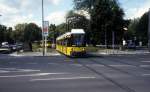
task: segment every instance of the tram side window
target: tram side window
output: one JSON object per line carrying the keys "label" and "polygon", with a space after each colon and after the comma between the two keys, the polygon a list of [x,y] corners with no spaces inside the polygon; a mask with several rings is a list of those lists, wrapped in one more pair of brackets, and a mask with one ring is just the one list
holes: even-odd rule
{"label": "tram side window", "polygon": [[64,46],[67,46],[67,39],[64,39]]}
{"label": "tram side window", "polygon": [[62,41],[62,45],[65,46],[65,42],[66,43],[64,38]]}

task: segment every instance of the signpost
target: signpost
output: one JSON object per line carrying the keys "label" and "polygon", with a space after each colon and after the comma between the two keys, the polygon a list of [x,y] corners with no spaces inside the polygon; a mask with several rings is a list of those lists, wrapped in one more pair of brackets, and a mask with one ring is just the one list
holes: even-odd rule
{"label": "signpost", "polygon": [[43,36],[46,37],[48,36],[48,32],[49,22],[48,21],[44,21],[43,25],[44,23],[43,32]]}
{"label": "signpost", "polygon": [[44,51],[46,55],[47,49],[47,38],[49,33],[48,32],[49,22],[47,21],[43,21],[43,31],[44,43]]}

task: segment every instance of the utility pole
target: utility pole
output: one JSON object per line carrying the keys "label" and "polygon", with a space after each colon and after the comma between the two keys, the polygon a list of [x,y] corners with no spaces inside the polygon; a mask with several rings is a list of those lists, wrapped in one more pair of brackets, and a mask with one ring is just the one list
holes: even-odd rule
{"label": "utility pole", "polygon": [[43,56],[45,56],[45,47],[44,42],[45,44],[44,38],[44,34],[43,36],[44,30],[44,5],[43,0],[42,1],[42,46],[43,52]]}
{"label": "utility pole", "polygon": [[148,14],[149,17],[148,22],[149,20],[148,25],[148,49],[150,53],[150,8]]}

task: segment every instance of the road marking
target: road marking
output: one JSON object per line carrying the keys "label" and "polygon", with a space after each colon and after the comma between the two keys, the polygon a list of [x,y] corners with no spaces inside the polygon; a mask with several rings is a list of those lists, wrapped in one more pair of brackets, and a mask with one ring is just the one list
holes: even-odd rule
{"label": "road marking", "polygon": [[21,70],[17,72],[38,72],[42,70],[38,70],[26,69],[18,69]]}
{"label": "road marking", "polygon": [[70,65],[79,67],[83,66],[80,64],[68,64]]}
{"label": "road marking", "polygon": [[33,79],[29,81],[34,81],[32,82],[37,81],[42,81],[55,80],[70,80],[83,79],[95,79],[97,77],[71,77],[67,78],[54,78],[42,79]]}
{"label": "road marking", "polygon": [[33,65],[38,63],[26,63],[28,64],[32,64]]}
{"label": "road marking", "polygon": [[11,64],[16,64],[18,62],[8,62]]}
{"label": "road marking", "polygon": [[0,76],[0,78],[9,78],[14,77],[12,78],[17,77],[28,77],[41,76],[53,75],[64,74],[68,74],[66,73],[35,73],[37,74],[33,74],[21,75],[16,75],[4,76]]}
{"label": "road marking", "polygon": [[140,67],[150,67],[150,65],[140,65]]}
{"label": "road marking", "polygon": [[108,66],[117,67],[134,67],[136,66],[130,65],[110,65]]}
{"label": "road marking", "polygon": [[8,73],[10,71],[0,70],[0,73]]}
{"label": "road marking", "polygon": [[150,74],[142,74],[142,76],[150,76]]}
{"label": "road marking", "polygon": [[17,68],[0,68],[0,69],[9,70],[13,70]]}
{"label": "road marking", "polygon": [[7,73],[14,72],[12,73],[17,72],[15,73],[20,72],[40,72],[40,70],[36,70],[26,69],[13,69],[13,71],[11,70],[6,70],[8,71],[4,70],[0,70],[0,73]]}
{"label": "road marking", "polygon": [[67,59],[69,60],[63,60],[68,62],[73,60],[71,60]]}
{"label": "road marking", "polygon": [[58,63],[49,63],[47,64],[54,65],[58,65]]}
{"label": "road marking", "polygon": [[104,67],[104,65],[96,64],[88,64],[85,66],[95,66]]}
{"label": "road marking", "polygon": [[150,61],[142,61],[140,62],[150,63]]}
{"label": "road marking", "polygon": [[39,72],[40,70],[27,69],[23,69],[11,68],[0,68],[0,73],[4,73],[15,72]]}

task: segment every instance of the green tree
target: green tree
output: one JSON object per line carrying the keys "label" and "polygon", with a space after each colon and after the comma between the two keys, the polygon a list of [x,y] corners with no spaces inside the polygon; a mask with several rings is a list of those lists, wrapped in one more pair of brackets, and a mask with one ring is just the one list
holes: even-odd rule
{"label": "green tree", "polygon": [[29,48],[32,52],[32,42],[36,41],[40,41],[42,37],[41,32],[42,32],[40,26],[39,28],[36,24],[32,23],[30,23],[26,25],[24,31],[24,42],[27,43],[28,43],[29,47]]}
{"label": "green tree", "polygon": [[13,37],[15,40],[15,42],[23,42],[24,40],[24,32],[27,25],[27,23],[22,23],[24,24],[17,24],[15,27],[15,31],[12,36],[13,36]]}
{"label": "green tree", "polygon": [[137,37],[137,32],[136,34],[137,30],[137,27],[139,23],[139,18],[131,20],[129,25],[128,26],[128,30],[125,31],[125,35],[124,36],[125,40],[132,40],[136,35]]}
{"label": "green tree", "polygon": [[5,33],[4,32],[6,31],[7,27],[3,25],[0,25],[0,43],[5,41]]}
{"label": "green tree", "polygon": [[61,23],[63,24],[60,24],[56,26],[56,30],[58,31],[58,36],[63,34],[67,32],[66,28],[67,24],[65,23]]}
{"label": "green tree", "polygon": [[49,27],[49,34],[48,39],[54,43],[56,42],[56,39],[59,34],[59,33],[55,24],[51,24]]}
{"label": "green tree", "polygon": [[86,17],[80,14],[76,13],[73,13],[75,12],[71,10],[71,12],[70,10],[66,16],[67,20],[67,26],[68,26],[67,30],[70,31],[72,29],[85,29],[83,30],[87,31],[88,24],[89,22],[87,18],[86,20]]}
{"label": "green tree", "polygon": [[[105,38],[107,38],[107,42],[109,44],[111,44],[112,38],[112,32],[115,32],[115,36],[116,44],[118,44],[122,42],[123,32],[124,23],[125,23],[123,18],[124,14],[123,10],[120,7],[117,0],[81,0],[76,1],[74,0],[75,4],[75,9],[82,9],[88,11],[90,13],[91,17],[91,35],[92,42],[95,42],[92,44],[104,44],[105,42]],[[107,34],[107,37],[106,36]]]}
{"label": "green tree", "polygon": [[147,12],[144,14],[143,15],[139,20],[139,22],[136,29],[136,35],[138,40],[142,41],[144,45],[147,45],[148,41],[148,19],[149,21],[148,16],[148,12]]}

